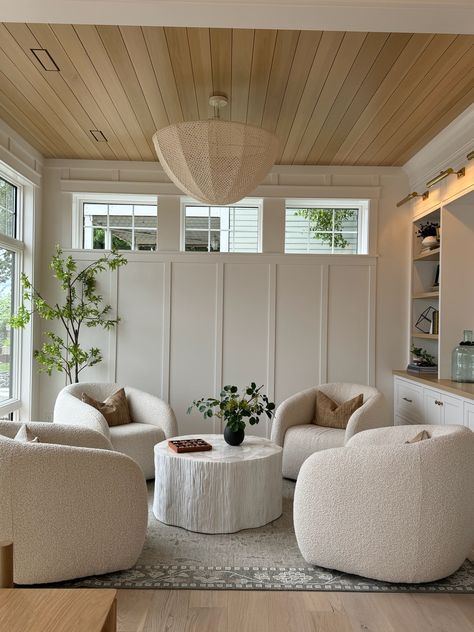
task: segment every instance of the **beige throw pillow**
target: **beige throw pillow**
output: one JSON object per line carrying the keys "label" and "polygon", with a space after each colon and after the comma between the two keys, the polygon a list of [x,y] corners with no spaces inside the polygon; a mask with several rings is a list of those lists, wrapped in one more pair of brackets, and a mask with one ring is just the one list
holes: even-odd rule
{"label": "beige throw pillow", "polygon": [[314,424],[325,427],[340,429],[345,429],[351,416],[356,410],[362,406],[363,402],[363,394],[360,394],[350,400],[339,404],[331,399],[321,391],[317,391],[316,396],[316,406]]}
{"label": "beige throw pillow", "polygon": [[429,434],[426,430],[423,430],[409,440],[404,443],[409,444],[410,444],[422,441],[431,438]]}
{"label": "beige throw pillow", "polygon": [[128,404],[124,389],[122,388],[110,396],[103,402],[98,401],[83,392],[82,395],[82,401],[87,404],[97,409],[104,417],[110,427],[126,424],[131,422]]}
{"label": "beige throw pillow", "polygon": [[39,438],[32,433],[27,427],[24,423],[19,429],[14,438],[15,441],[26,443],[30,442],[33,443],[39,443]]}

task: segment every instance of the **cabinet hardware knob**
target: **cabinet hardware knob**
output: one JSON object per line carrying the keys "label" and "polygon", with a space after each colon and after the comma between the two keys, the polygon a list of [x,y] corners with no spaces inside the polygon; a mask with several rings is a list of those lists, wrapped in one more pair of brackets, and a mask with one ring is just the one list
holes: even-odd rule
{"label": "cabinet hardware knob", "polygon": [[439,405],[442,406],[443,406],[443,402],[441,401],[439,401]]}
{"label": "cabinet hardware knob", "polygon": [[403,400],[409,403],[413,403],[411,402],[414,401],[406,397],[402,397]]}

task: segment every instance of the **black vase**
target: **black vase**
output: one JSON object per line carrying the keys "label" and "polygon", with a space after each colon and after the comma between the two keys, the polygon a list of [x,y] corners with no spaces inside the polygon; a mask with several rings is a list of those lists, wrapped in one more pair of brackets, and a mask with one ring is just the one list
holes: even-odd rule
{"label": "black vase", "polygon": [[227,425],[224,430],[224,438],[227,443],[232,446],[237,446],[242,443],[244,439],[245,433],[244,429],[240,429],[236,431],[231,430]]}

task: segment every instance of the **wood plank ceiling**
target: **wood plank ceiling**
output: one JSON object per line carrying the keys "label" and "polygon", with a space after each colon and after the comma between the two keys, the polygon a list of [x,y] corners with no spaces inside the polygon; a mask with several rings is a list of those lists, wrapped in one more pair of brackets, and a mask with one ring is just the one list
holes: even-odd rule
{"label": "wood plank ceiling", "polygon": [[[0,116],[46,157],[125,160],[156,160],[151,138],[155,130],[170,123],[212,116],[207,100],[213,92],[227,94],[230,103],[221,116],[263,127],[276,133],[280,142],[279,164],[402,165],[473,101],[474,36],[386,33],[97,26],[0,23]],[[30,49],[47,49],[59,70],[45,71]],[[97,142],[90,130],[101,130],[107,142]]]}

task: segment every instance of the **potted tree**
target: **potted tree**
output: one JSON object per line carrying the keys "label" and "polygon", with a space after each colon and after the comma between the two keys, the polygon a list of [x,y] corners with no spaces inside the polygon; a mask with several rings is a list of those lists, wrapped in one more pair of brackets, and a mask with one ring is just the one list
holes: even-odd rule
{"label": "potted tree", "polygon": [[203,398],[193,401],[187,411],[188,415],[195,408],[203,415],[204,419],[211,419],[214,415],[225,422],[224,439],[230,445],[236,446],[241,444],[244,439],[245,434],[246,420],[251,425],[258,424],[262,414],[266,415],[268,419],[272,418],[276,404],[269,401],[268,397],[261,392],[263,385],[257,388],[256,383],[252,383],[241,391],[234,385],[225,385],[220,393],[220,399],[212,398]]}
{"label": "potted tree", "polygon": [[81,335],[84,329],[99,327],[108,331],[116,326],[120,319],[110,317],[111,306],[103,303],[103,298],[97,291],[97,275],[105,270],[114,270],[127,263],[126,259],[115,250],[100,257],[79,271],[77,263],[71,256],[64,257],[61,247],[57,246],[56,253],[52,258],[50,266],[64,296],[63,301],[48,302],[32,284],[27,275],[22,274],[21,283],[23,291],[22,302],[17,312],[10,320],[11,327],[23,329],[30,321],[35,312],[42,320],[59,322],[63,336],[54,331],[45,332],[46,341],[41,348],[34,351],[34,357],[40,365],[40,371],[51,375],[53,371],[64,372],[68,383],[79,382],[79,376],[82,371],[101,362],[103,357],[98,347],[84,348],[81,343]]}

